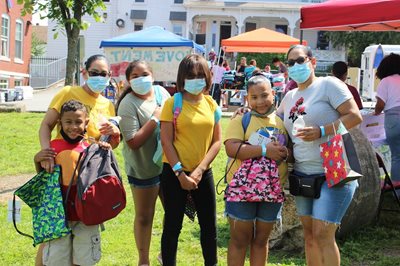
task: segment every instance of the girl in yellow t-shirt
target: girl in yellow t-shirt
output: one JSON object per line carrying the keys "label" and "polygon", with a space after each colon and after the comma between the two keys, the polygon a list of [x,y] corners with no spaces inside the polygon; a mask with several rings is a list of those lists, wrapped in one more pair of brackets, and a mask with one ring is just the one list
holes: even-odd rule
{"label": "girl in yellow t-shirt", "polygon": [[213,175],[210,165],[216,156],[221,146],[221,127],[220,123],[221,111],[213,99],[205,93],[211,88],[211,75],[206,61],[202,56],[193,54],[185,57],[179,65],[176,88],[182,97],[181,111],[177,114],[173,107],[176,95],[166,101],[161,114],[161,138],[164,154],[163,160],[164,164],[161,179],[161,186],[164,197],[165,218],[161,244],[163,265],[175,265],[178,240],[182,225],[188,194],[193,200],[196,209],[201,230],[201,243],[205,265],[217,265],[216,216],[216,207]]}
{"label": "girl in yellow t-shirt", "polygon": [[[228,249],[228,265],[244,265],[247,247],[250,246],[250,260],[253,265],[265,265],[268,253],[268,239],[276,221],[281,219],[281,213],[283,194],[279,179],[286,176],[287,168],[285,161],[289,155],[286,146],[288,139],[287,134],[281,119],[275,115],[274,100],[274,92],[271,88],[270,81],[262,75],[251,77],[248,81],[248,101],[251,108],[251,116],[246,131],[242,123],[242,116],[236,116],[229,124],[227,131],[225,144],[226,152],[229,157],[236,158],[229,167],[232,171],[228,172],[228,180],[242,163],[246,164],[251,159],[251,165],[255,165],[255,161],[265,160],[267,169],[256,178],[257,183],[243,183],[239,171],[235,174],[236,179],[229,181],[229,185],[226,191],[226,203],[225,213],[228,218],[230,226],[230,237]],[[253,179],[254,173],[247,172],[246,179]],[[257,167],[262,170],[264,166],[260,162]],[[239,177],[236,176],[239,172]]]}

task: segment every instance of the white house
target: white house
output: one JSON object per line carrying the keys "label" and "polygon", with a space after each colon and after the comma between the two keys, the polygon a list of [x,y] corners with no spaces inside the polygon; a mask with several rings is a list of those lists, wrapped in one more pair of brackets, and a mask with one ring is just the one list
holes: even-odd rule
{"label": "white house", "polygon": [[[297,38],[300,37],[299,23],[300,17],[299,11],[302,6],[325,1],[323,0],[262,0],[242,1],[232,0],[228,1],[218,0],[200,0],[196,1],[186,0],[105,0],[106,10],[100,12],[104,19],[104,23],[96,23],[91,17],[85,17],[91,24],[87,31],[82,31],[80,39],[81,47],[81,59],[102,51],[99,47],[101,40],[110,38],[148,27],[157,25],[186,38],[192,39],[201,44],[208,50],[212,48],[217,51],[222,40],[241,33],[263,27],[279,31]],[[323,63],[319,65],[329,64],[338,60],[345,60],[345,50],[332,50],[328,42],[323,37],[323,33],[316,31],[305,31],[303,37],[314,51],[317,58]],[[53,39],[54,22],[49,21],[47,56],[65,57],[67,53],[67,44],[66,37],[60,33],[58,39]]]}

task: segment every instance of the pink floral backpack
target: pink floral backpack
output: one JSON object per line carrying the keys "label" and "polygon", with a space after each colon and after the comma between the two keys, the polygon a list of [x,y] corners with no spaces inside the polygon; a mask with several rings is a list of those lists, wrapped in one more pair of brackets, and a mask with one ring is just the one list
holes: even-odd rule
{"label": "pink floral backpack", "polygon": [[[241,165],[234,174],[225,191],[224,200],[231,202],[271,202],[280,203],[284,201],[284,193],[280,183],[280,180],[278,172],[278,164],[273,160],[262,156],[257,158],[252,158],[242,161]],[[251,118],[251,112],[248,112],[243,116],[242,121],[243,131],[246,132]],[[242,145],[240,145],[233,160],[236,160],[239,151]],[[233,166],[232,162],[229,169]],[[227,169],[226,173],[230,171]]]}
{"label": "pink floral backpack", "polygon": [[280,182],[278,171],[278,166],[275,161],[264,157],[261,157],[244,160],[233,176],[225,191],[225,200],[231,202],[269,202],[282,203],[284,200],[284,194]]}

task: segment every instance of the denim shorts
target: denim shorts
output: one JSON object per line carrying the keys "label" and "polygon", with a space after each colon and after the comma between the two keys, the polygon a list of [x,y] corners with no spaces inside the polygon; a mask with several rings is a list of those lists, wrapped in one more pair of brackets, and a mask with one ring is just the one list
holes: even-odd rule
{"label": "denim shorts", "polygon": [[150,188],[161,185],[160,184],[160,176],[156,176],[148,179],[140,179],[130,176],[128,176],[128,181],[130,185],[136,188]]}
{"label": "denim shorts", "polygon": [[281,218],[282,203],[260,202],[231,202],[225,201],[225,215],[235,220],[246,221],[254,221],[256,220],[264,222],[275,222],[282,219]]}
{"label": "denim shorts", "polygon": [[299,196],[295,197],[297,212],[298,216],[310,216],[314,219],[321,220],[330,223],[336,224],[340,224],[343,217],[352,200],[353,196],[358,185],[357,179],[347,183],[342,186],[329,188],[328,187],[326,182],[323,183],[321,190],[320,198],[316,199]]}

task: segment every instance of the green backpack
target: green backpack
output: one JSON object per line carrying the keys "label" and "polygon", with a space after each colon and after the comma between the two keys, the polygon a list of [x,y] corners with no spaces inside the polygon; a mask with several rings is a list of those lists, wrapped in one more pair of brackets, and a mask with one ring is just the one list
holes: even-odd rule
{"label": "green backpack", "polygon": [[[61,167],[56,164],[53,173],[48,173],[44,170],[39,173],[14,192],[13,203],[13,221],[15,229],[22,235],[32,238],[34,246],[41,243],[62,237],[68,235],[71,231],[68,227],[65,214],[61,189],[59,180],[61,176]],[[15,218],[15,196],[17,196],[29,206],[32,210],[33,236],[24,233],[17,229]]]}

